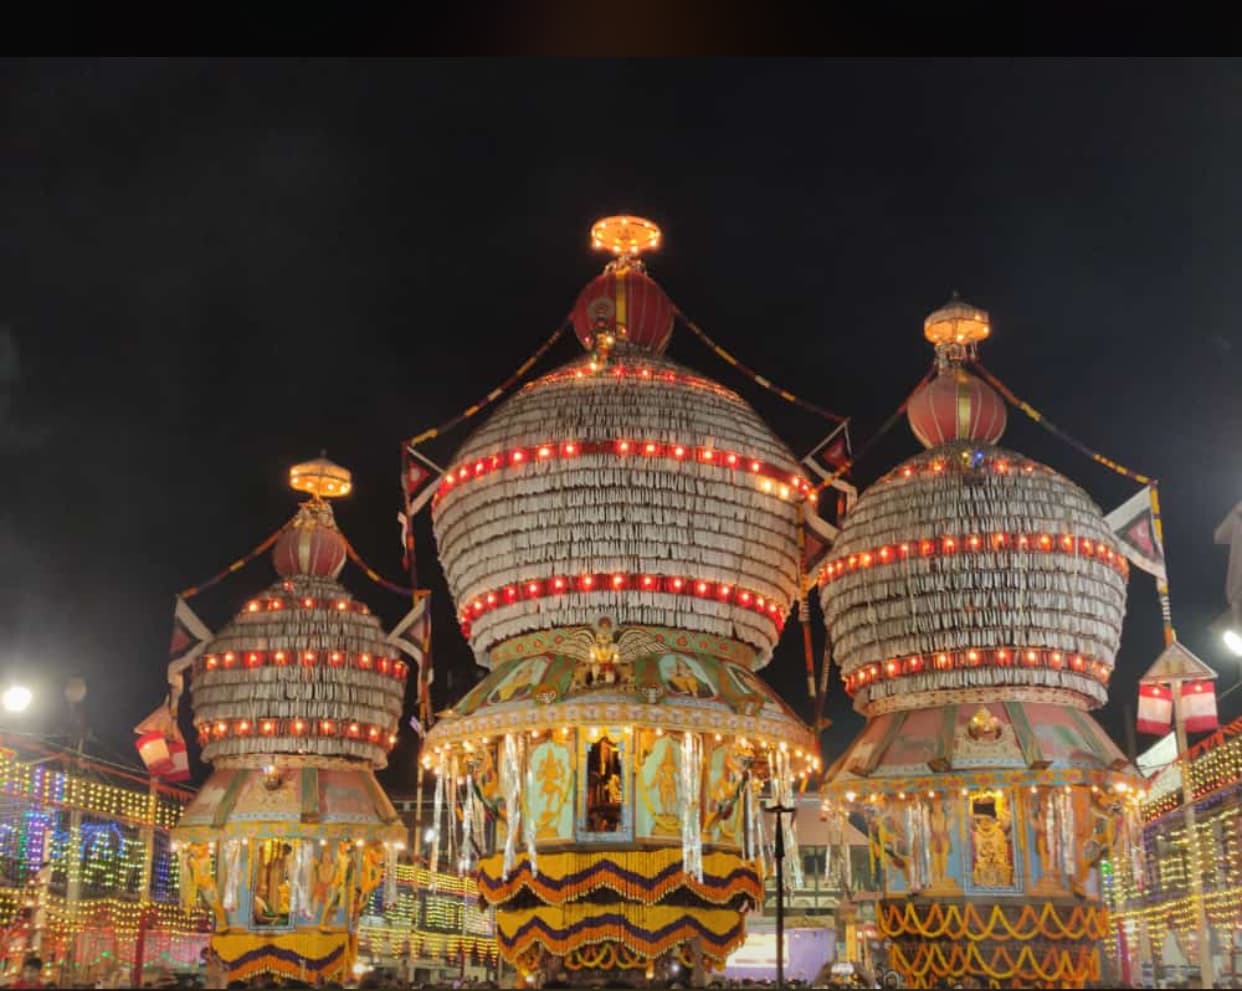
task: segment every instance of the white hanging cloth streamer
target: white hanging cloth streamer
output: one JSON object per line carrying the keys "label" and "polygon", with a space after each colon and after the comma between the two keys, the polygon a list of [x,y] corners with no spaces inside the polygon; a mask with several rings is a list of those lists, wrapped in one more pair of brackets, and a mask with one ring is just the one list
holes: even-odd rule
{"label": "white hanging cloth streamer", "polygon": [[507,879],[515,861],[517,840],[522,818],[519,797],[521,782],[521,764],[519,748],[522,738],[512,733],[506,733],[503,739],[499,772],[501,793],[504,803],[506,822],[506,833],[502,864],[502,879]]}
{"label": "white hanging cloth streamer", "polygon": [[397,880],[398,858],[398,852],[396,844],[388,841],[385,845],[386,858],[383,897],[383,905],[385,909],[393,908],[398,902],[398,885]]}
{"label": "white hanging cloth streamer", "polygon": [[309,921],[314,915],[314,907],[312,903],[312,875],[314,863],[314,841],[304,839],[294,841],[293,859],[290,878],[290,914]]}
{"label": "white hanging cloth streamer", "polygon": [[[805,886],[801,861],[796,838],[796,830],[794,826],[794,814],[780,817],[784,824],[785,857],[784,861],[786,878],[782,879],[783,883],[799,888]],[[778,804],[787,808],[796,808],[792,767],[787,750],[776,750]]]}
{"label": "white hanging cloth streamer", "polygon": [[[227,912],[237,908],[240,892],[242,871],[241,864],[242,841],[238,839],[228,839],[223,846],[221,867],[223,892],[222,899],[222,908]],[[259,846],[256,842],[253,855],[258,856]]]}
{"label": "white hanging cloth streamer", "polygon": [[473,789],[473,777],[471,772],[468,768],[465,777],[465,797],[463,803],[461,848],[462,852],[461,860],[464,872],[472,869],[474,862],[474,832],[473,827],[475,807]]}
{"label": "white hanging cloth streamer", "polygon": [[1062,790],[1057,792],[1057,797],[1059,801],[1058,816],[1060,831],[1060,842],[1063,858],[1063,871],[1066,877],[1072,879],[1076,872],[1077,865],[1075,861],[1075,840],[1074,836],[1075,818],[1072,797],[1069,793]]}
{"label": "white hanging cloth streamer", "polygon": [[432,844],[429,861],[429,870],[433,873],[437,872],[439,865],[441,828],[447,773],[445,756],[442,752],[437,757],[435,772],[436,776],[436,782],[434,790],[432,819],[433,827]]}
{"label": "white hanging cloth streamer", "polygon": [[449,760],[449,774],[446,791],[447,806],[447,820],[445,832],[447,839],[447,860],[454,870],[461,874],[462,868],[461,861],[457,854],[457,833],[456,829],[458,793],[458,760],[455,753]]}
{"label": "white hanging cloth streamer", "polygon": [[523,817],[524,836],[527,850],[530,870],[533,876],[538,874],[536,842],[536,827],[534,817],[530,812],[528,804],[536,789],[534,761],[529,759],[529,755],[523,746],[523,757],[525,765],[525,785],[522,800],[524,806]]}
{"label": "white hanging cloth streamer", "polygon": [[682,809],[682,847],[684,872],[698,881],[703,882],[701,811],[702,750],[700,737],[694,732],[685,732],[682,739],[679,797]]}

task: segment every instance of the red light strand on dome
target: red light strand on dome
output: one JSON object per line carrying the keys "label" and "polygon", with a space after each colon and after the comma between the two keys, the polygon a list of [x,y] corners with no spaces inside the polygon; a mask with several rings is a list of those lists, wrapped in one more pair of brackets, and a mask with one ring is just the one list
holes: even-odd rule
{"label": "red light strand on dome", "polygon": [[983,648],[948,651],[936,651],[890,658],[882,662],[870,662],[843,676],[846,691],[852,697],[859,689],[880,681],[889,681],[923,674],[984,668],[1009,669],[1046,669],[1079,674],[1104,684],[1109,680],[1112,668],[1097,659],[1079,653],[1027,646],[1022,647]]}
{"label": "red light strand on dome", "polygon": [[589,364],[583,363],[549,373],[523,387],[524,391],[562,382],[601,378],[632,380],[636,382],[678,386],[709,391],[733,402],[739,403],[744,402],[737,393],[709,379],[674,369],[654,368],[644,364],[633,364],[616,361],[592,370]]}
{"label": "red light strand on dome", "polygon": [[1122,554],[1101,541],[1069,534],[991,532],[926,538],[884,545],[831,560],[823,565],[816,580],[821,584],[831,582],[849,573],[888,566],[912,559],[926,559],[974,553],[1007,553],[1060,554],[1096,560],[1116,571],[1124,577],[1128,575],[1128,563]]}
{"label": "red light strand on dome", "polygon": [[524,601],[547,598],[573,593],[610,592],[641,592],[682,596],[727,603],[767,616],[781,631],[785,620],[785,609],[770,598],[751,590],[728,583],[690,577],[659,575],[651,573],[600,572],[556,576],[544,579],[527,579],[477,595],[460,611],[459,618],[463,625],[493,610]]}
{"label": "red light strand on dome", "polygon": [[559,327],[498,386],[489,392],[484,397],[455,416],[432,428],[425,430],[409,439],[406,444],[414,446],[447,432],[491,405],[514,387],[560,338],[571,325],[568,314]]}
{"label": "red light strand on dome", "polygon": [[296,717],[271,718],[258,717],[254,718],[234,718],[223,720],[209,720],[195,724],[199,745],[203,746],[211,742],[226,739],[257,739],[287,737],[318,737],[354,740],[379,746],[388,751],[396,744],[397,734],[380,726],[347,719]]}
{"label": "red light strand on dome", "polygon": [[559,441],[512,449],[484,456],[452,467],[445,474],[435,496],[436,502],[455,488],[507,468],[523,468],[530,464],[594,455],[604,455],[631,459],[641,462],[655,459],[678,462],[695,462],[754,477],[759,490],[782,499],[805,497],[814,501],[812,487],[806,478],[788,472],[777,465],[733,451],[639,438],[622,438],[614,440],[592,441]]}
{"label": "red light strand on dome", "polygon": [[200,669],[205,671],[228,670],[252,670],[264,667],[315,667],[324,666],[338,668],[348,667],[359,670],[372,672],[402,680],[408,676],[409,666],[403,660],[375,654],[330,650],[299,649],[253,650],[239,648],[205,655],[197,663]]}

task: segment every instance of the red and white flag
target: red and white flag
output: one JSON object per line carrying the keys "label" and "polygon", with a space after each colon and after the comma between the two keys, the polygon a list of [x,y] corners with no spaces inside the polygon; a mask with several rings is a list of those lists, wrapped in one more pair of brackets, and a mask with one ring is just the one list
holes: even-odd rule
{"label": "red and white flag", "polygon": [[405,450],[402,484],[405,501],[405,511],[408,519],[412,519],[432,497],[445,471],[423,455],[415,448],[407,444]]}
{"label": "red and white flag", "polygon": [[1187,732],[1197,733],[1214,731],[1219,727],[1214,683],[1210,680],[1205,679],[1183,683],[1181,689],[1181,704]]}
{"label": "red and white flag", "polygon": [[1137,716],[1137,730],[1142,733],[1160,736],[1169,730],[1172,722],[1172,691],[1167,685],[1140,683]]}
{"label": "red and white flag", "polygon": [[420,590],[412,608],[387,637],[388,641],[410,657],[417,667],[419,676],[418,695],[420,701],[424,698],[434,678],[430,657],[430,645],[431,633],[429,604],[430,594]]}
{"label": "red and white flag", "polygon": [[1167,581],[1164,551],[1156,535],[1150,485],[1141,490],[1123,504],[1105,517],[1105,522],[1117,537],[1120,543],[1122,553],[1137,567],[1153,575],[1162,581]]}
{"label": "red and white flag", "polygon": [[834,476],[853,457],[847,420],[842,422],[800,461],[808,470],[824,481]]}

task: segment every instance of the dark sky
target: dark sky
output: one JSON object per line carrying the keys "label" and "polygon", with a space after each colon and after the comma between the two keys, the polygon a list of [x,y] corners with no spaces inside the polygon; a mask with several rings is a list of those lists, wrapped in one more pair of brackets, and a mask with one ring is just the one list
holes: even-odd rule
{"label": "dark sky", "polygon": [[[664,226],[666,246],[649,267],[682,308],[743,360],[798,394],[851,415],[864,439],[899,402],[930,361],[920,322],[954,290],[994,315],[984,362],[1046,415],[1110,457],[1162,479],[1175,618],[1183,640],[1233,684],[1239,671],[1205,629],[1223,607],[1225,550],[1211,545],[1212,529],[1242,494],[1240,231],[1242,227],[1242,67],[1235,63],[1160,61],[287,62],[9,62],[0,64],[0,458],[1,666],[39,680],[46,698],[76,672],[87,677],[89,717],[103,748],[132,755],[130,727],[160,701],[173,595],[241,555],[295,511],[284,473],[322,448],[355,472],[356,490],[337,517],[363,556],[396,579],[399,440],[450,416],[491,389],[552,331],[603,260],[585,248],[589,222],[609,212],[640,212]],[[1153,581],[1136,570],[1111,702],[1099,717],[1120,741],[1136,678],[1162,647]],[[1110,510],[1135,490],[1012,412],[1005,443],[1062,469]],[[799,453],[820,438],[824,424],[753,388],[683,331],[671,355],[741,390]],[[437,704],[463,692],[477,673],[453,623],[425,519],[420,530],[422,573],[438,593]],[[217,627],[273,574],[264,560],[193,603]],[[796,623],[765,674],[795,702],[804,697]],[[858,470],[864,484],[918,447],[903,425]],[[392,622],[406,605],[347,567],[346,584]],[[835,682],[829,705],[837,748],[860,726]],[[387,783],[409,788],[411,747],[404,741]],[[465,433],[427,447],[444,464]],[[564,340],[543,367],[573,358],[578,345]],[[1242,713],[1242,691],[1225,700],[1225,715]]]}

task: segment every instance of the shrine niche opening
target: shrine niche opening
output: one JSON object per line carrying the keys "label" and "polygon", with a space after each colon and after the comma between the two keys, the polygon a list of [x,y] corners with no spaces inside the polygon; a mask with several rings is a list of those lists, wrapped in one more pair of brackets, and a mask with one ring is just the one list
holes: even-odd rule
{"label": "shrine niche opening", "polygon": [[587,753],[586,831],[593,833],[614,833],[621,828],[624,793],[621,754],[617,743],[605,735],[589,746]]}

